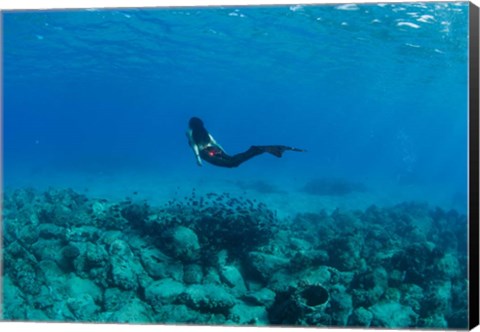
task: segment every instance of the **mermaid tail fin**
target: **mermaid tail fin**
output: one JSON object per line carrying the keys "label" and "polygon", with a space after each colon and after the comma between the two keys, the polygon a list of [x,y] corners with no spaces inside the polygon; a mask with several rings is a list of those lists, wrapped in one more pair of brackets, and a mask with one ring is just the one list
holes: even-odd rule
{"label": "mermaid tail fin", "polygon": [[272,145],[270,146],[258,146],[258,147],[271,154],[279,158],[282,157],[283,153],[286,151],[305,152],[305,150],[299,149],[297,148],[280,145]]}

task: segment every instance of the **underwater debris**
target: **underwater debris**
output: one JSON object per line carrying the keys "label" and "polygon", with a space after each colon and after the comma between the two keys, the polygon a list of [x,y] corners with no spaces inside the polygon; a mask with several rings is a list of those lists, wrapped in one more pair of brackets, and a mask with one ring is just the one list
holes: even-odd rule
{"label": "underwater debris", "polygon": [[322,326],[331,323],[331,316],[327,312],[328,305],[330,298],[329,292],[321,284],[310,284],[300,284],[296,287],[291,287],[284,291],[277,292],[274,303],[268,310],[269,319],[272,324],[279,325],[312,325]]}

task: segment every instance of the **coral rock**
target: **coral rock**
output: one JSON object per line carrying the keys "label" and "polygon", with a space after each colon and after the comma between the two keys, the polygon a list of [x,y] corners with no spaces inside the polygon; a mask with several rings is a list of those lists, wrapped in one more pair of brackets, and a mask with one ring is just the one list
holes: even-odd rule
{"label": "coral rock", "polygon": [[288,259],[274,255],[266,254],[259,252],[250,252],[249,257],[249,262],[254,270],[262,280],[267,280],[275,273],[279,271],[279,270],[288,266],[290,262]]}
{"label": "coral rock", "polygon": [[223,287],[212,285],[190,285],[180,297],[180,301],[189,307],[200,312],[219,313],[227,314],[229,309],[235,305],[235,298]]}
{"label": "coral rock", "polygon": [[197,284],[201,283],[203,276],[202,266],[195,264],[189,264],[184,266],[183,280],[185,284]]}
{"label": "coral rock", "polygon": [[145,297],[147,302],[152,306],[154,310],[159,311],[163,305],[168,304],[172,304],[176,300],[178,296],[184,292],[185,286],[181,283],[173,280],[173,279],[168,278],[152,282],[145,290]]}
{"label": "coral rock", "polygon": [[369,327],[371,323],[373,316],[371,312],[366,309],[362,307],[358,307],[358,308],[354,310],[352,314],[349,318],[348,324],[349,326],[364,327]]}
{"label": "coral rock", "polygon": [[95,303],[91,295],[86,293],[74,298],[67,298],[67,306],[78,320],[89,321],[96,321],[96,313],[101,309]]}
{"label": "coral rock", "polygon": [[267,310],[262,306],[252,306],[240,303],[232,307],[229,314],[228,318],[237,324],[246,325],[269,325]]}
{"label": "coral rock", "polygon": [[228,287],[232,288],[232,291],[236,294],[242,294],[246,292],[246,288],[244,280],[242,275],[238,269],[234,266],[224,266],[220,268],[220,275],[221,279]]}
{"label": "coral rock", "polygon": [[254,292],[249,292],[242,296],[242,300],[250,304],[258,306],[263,306],[267,308],[268,308],[274,303],[276,294],[271,290],[267,288],[263,288],[259,290]]}
{"label": "coral rock", "polygon": [[149,323],[153,321],[151,309],[148,306],[148,305],[137,298],[133,298],[129,300],[124,299],[122,305],[116,310],[112,312],[107,312],[103,314],[103,321],[115,323],[131,323],[142,324]]}
{"label": "coral rock", "polygon": [[370,307],[369,310],[373,315],[373,317],[371,326],[374,327],[403,328],[412,327],[416,325],[418,315],[409,307],[393,302],[381,302],[383,303],[378,303]]}
{"label": "coral rock", "polygon": [[172,256],[186,262],[189,262],[197,260],[199,256],[200,247],[199,243],[198,238],[194,231],[186,227],[181,226],[177,226],[169,231],[166,237],[166,245],[168,249]]}

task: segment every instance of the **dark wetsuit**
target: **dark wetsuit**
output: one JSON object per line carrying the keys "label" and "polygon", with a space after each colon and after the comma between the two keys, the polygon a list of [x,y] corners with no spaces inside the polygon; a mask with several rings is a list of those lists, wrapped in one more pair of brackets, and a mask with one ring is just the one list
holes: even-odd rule
{"label": "dark wetsuit", "polygon": [[219,148],[215,146],[209,146],[199,151],[202,159],[214,165],[219,166],[231,168],[239,166],[242,163],[256,156],[265,152],[265,150],[255,146],[251,146],[246,152],[240,153],[233,156],[228,155],[224,151]]}
{"label": "dark wetsuit", "polygon": [[187,131],[187,136],[189,140],[189,144],[193,149],[197,159],[197,163],[201,166],[201,161],[202,159],[211,164],[222,167],[233,168],[254,157],[266,152],[280,158],[285,151],[292,151],[303,152],[304,150],[299,149],[282,145],[252,146],[246,151],[232,156],[228,155],[209,133],[205,128],[202,120],[196,117],[192,117],[189,122],[189,131]]}
{"label": "dark wetsuit", "polygon": [[225,153],[223,150],[216,146],[211,145],[206,147],[199,151],[202,159],[214,165],[218,166],[231,168],[239,166],[242,163],[256,156],[266,152],[270,153],[280,158],[285,150],[302,152],[303,150],[295,148],[280,145],[266,146],[251,146],[247,151],[231,156]]}

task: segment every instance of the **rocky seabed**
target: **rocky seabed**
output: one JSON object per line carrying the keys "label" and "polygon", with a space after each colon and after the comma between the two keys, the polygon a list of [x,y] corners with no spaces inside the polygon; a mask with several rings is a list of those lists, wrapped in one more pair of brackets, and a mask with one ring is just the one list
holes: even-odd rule
{"label": "rocky seabed", "polygon": [[3,320],[189,324],[341,326],[380,327],[466,328],[468,315],[467,298],[467,223],[464,215],[418,203],[406,203],[387,208],[372,206],[365,210],[300,213],[293,218],[281,219],[264,204],[253,199],[213,193],[199,196],[194,193],[182,200],[172,200],[157,208],[129,199],[119,202],[87,197],[68,189],[41,192],[31,189],[19,189],[4,193],[3,220],[3,301]]}

